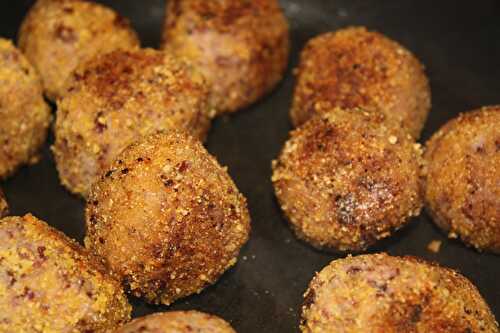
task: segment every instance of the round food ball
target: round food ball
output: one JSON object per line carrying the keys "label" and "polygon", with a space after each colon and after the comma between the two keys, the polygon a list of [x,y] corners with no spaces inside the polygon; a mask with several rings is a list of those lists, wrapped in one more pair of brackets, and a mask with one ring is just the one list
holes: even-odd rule
{"label": "round food ball", "polygon": [[291,112],[291,118],[294,125],[299,126],[316,113],[321,113],[329,110],[333,107],[350,108],[358,107],[371,110],[382,111],[387,118],[395,122],[397,126],[405,127],[413,137],[418,138],[423,127],[431,106],[430,90],[428,81],[422,66],[412,53],[397,43],[379,33],[370,31],[360,27],[352,27],[337,31],[323,34],[310,40],[302,51],[300,64],[297,70],[297,80]]}
{"label": "round food ball", "polygon": [[9,40],[0,38],[0,162],[0,180],[10,175],[22,165],[36,163],[39,158],[38,151],[46,139],[48,129],[51,119],[49,106],[44,102],[41,84],[35,71],[22,54],[13,45]]}
{"label": "round food ball", "polygon": [[178,299],[199,292],[208,285],[215,283],[224,272],[236,263],[239,250],[249,240],[250,220],[245,198],[241,195],[225,169],[220,166],[198,141],[185,133],[169,132],[150,136],[130,146],[121,153],[103,176],[92,188],[86,210],[87,235],[85,241],[86,246],[102,258],[105,264],[133,295],[146,298],[147,302],[169,304]]}
{"label": "round food ball", "polygon": [[113,333],[134,333],[138,332],[145,333],[190,333],[194,332],[201,333],[236,333],[227,322],[215,316],[195,311],[171,311],[173,312],[158,313],[139,318],[134,320],[128,324],[117,330]]}
{"label": "round food ball", "polygon": [[61,181],[70,191],[86,197],[92,183],[96,180],[103,169],[107,167],[123,149],[143,136],[167,129],[175,129],[188,131],[200,139],[204,139],[211,124],[211,110],[208,102],[209,90],[202,76],[185,63],[180,61],[165,53],[149,49],[129,51],[118,50],[96,58],[78,68],[74,73],[68,85],[68,92],[57,104],[57,118],[55,126],[55,144],[53,149]]}
{"label": "round food ball", "polygon": [[463,114],[444,125],[428,142],[425,157],[427,163],[426,172],[425,200],[427,208],[436,224],[453,238],[459,237],[467,244],[479,250],[489,251],[500,254],[500,106],[491,106]]}
{"label": "round food ball", "polygon": [[99,4],[90,1],[74,0],[38,0],[28,13],[21,26],[19,36],[19,46],[41,75],[46,95],[49,99],[54,100],[63,95],[65,82],[80,62],[84,62],[99,54],[103,54],[118,49],[134,48],[139,46],[139,41],[137,36],[130,26],[129,22],[111,9]]}
{"label": "round food ball", "polygon": [[5,196],[2,190],[0,188],[0,219],[8,214],[8,206],[7,202],[5,198]]}
{"label": "round food ball", "polygon": [[403,129],[388,126],[380,113],[355,109],[349,110],[335,109],[330,112],[319,114],[291,133],[291,137],[286,143],[278,159],[273,162],[273,181],[275,192],[281,207],[298,237],[321,249],[340,251],[363,251],[379,240],[387,237],[407,223],[411,217],[419,214],[422,204],[419,182],[421,162],[421,149]]}
{"label": "round food ball", "polygon": [[328,332],[343,332],[347,333],[370,332],[439,332],[446,333],[471,332],[498,333],[498,326],[492,313],[477,289],[468,279],[453,270],[412,257],[393,257],[386,254],[372,254],[335,260],[314,277],[304,297],[300,328],[303,333]]}
{"label": "round food ball", "polygon": [[118,282],[106,275],[101,268],[91,258],[85,249],[72,240],[31,215],[20,217],[7,217],[0,221],[0,332],[107,332],[127,322],[130,318],[131,308]]}
{"label": "round food ball", "polygon": [[163,37],[163,48],[177,55],[188,59],[197,65],[212,86],[214,104],[219,113],[236,111],[253,103],[273,89],[282,78],[288,63],[289,47],[289,34],[287,21],[277,0],[221,0],[217,1],[195,0],[168,0]]}

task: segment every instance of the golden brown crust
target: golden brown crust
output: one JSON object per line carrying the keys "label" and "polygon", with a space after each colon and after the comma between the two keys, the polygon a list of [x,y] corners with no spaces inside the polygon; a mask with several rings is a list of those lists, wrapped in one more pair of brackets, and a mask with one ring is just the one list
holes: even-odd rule
{"label": "golden brown crust", "polygon": [[111,163],[119,152],[142,136],[169,129],[186,130],[200,138],[204,138],[210,126],[211,118],[211,110],[208,101],[208,89],[202,76],[193,70],[186,64],[164,53],[150,49],[129,51],[115,51],[93,59],[79,67],[68,82],[68,91],[64,98],[58,101],[57,119],[55,126],[55,144],[53,149],[61,181],[72,192],[87,196],[91,185],[98,177],[99,173]]}
{"label": "golden brown crust", "polygon": [[157,313],[136,319],[114,332],[115,333],[191,333],[195,332],[200,333],[236,333],[227,322],[215,316],[195,311],[171,311],[173,312]]}
{"label": "golden brown crust", "polygon": [[118,282],[103,273],[102,268],[97,265],[80,245],[31,215],[20,217],[8,217],[0,221],[0,332],[44,332],[48,333],[65,332],[105,332],[127,322],[130,318],[131,308]]}
{"label": "golden brown crust", "polygon": [[354,333],[362,332],[371,333],[455,333],[459,332],[490,333],[498,333],[498,326],[492,313],[475,286],[467,279],[455,271],[411,257],[393,257],[385,254],[355,256],[336,260],[326,267],[312,280],[308,290],[304,295],[305,301],[302,310],[301,331],[305,333],[337,332]]}
{"label": "golden brown crust", "polygon": [[140,45],[137,34],[133,31],[127,19],[122,17],[111,9],[93,2],[78,0],[38,0],[28,13],[20,29],[19,38],[19,46],[41,75],[45,92],[48,98],[54,100],[62,95],[65,82],[79,63],[87,61],[99,54],[104,54],[113,50],[135,48]]}
{"label": "golden brown crust", "polygon": [[477,249],[490,251],[500,254],[500,106],[491,106],[463,114],[444,125],[428,142],[425,157],[427,163],[426,174],[425,197],[426,205],[436,224],[453,237],[459,236],[466,244],[473,246]]}
{"label": "golden brown crust", "polygon": [[7,202],[5,198],[5,196],[2,190],[0,188],[0,218],[7,216],[9,211]]}
{"label": "golden brown crust", "polygon": [[288,24],[277,0],[222,0],[216,1],[194,0],[174,0],[168,2],[163,38],[163,48],[177,55],[188,59],[196,64],[212,85],[214,104],[219,112],[234,112],[253,103],[274,88],[282,78],[288,62],[289,46]]}
{"label": "golden brown crust", "polygon": [[419,178],[421,162],[421,149],[404,130],[390,126],[379,113],[356,109],[350,110],[335,109],[330,112],[317,115],[300,127],[292,132],[279,157],[273,164],[273,175],[272,179],[277,197],[284,212],[298,237],[319,248],[342,251],[361,251],[372,245],[378,240],[386,237],[407,223],[410,217],[418,215],[422,206],[419,188]]}
{"label": "golden brown crust", "polygon": [[351,27],[334,32],[322,34],[310,40],[302,52],[300,64],[297,70],[297,81],[291,113],[292,122],[296,126],[302,124],[314,114],[327,111],[333,107],[350,108],[358,107],[382,112],[399,126],[407,128],[413,137],[418,138],[422,129],[430,109],[430,88],[421,64],[411,53],[396,42],[376,32],[369,31],[361,27]]}
{"label": "golden brown crust", "polygon": [[12,174],[19,166],[38,162],[38,152],[41,145],[45,142],[48,128],[51,120],[50,109],[43,99],[41,83],[35,71],[20,51],[16,49],[10,41],[0,38],[0,162],[0,180]]}
{"label": "golden brown crust", "polygon": [[227,173],[203,147],[199,141],[182,132],[170,132],[151,136],[133,144],[123,151],[92,189],[86,210],[87,236],[85,242],[87,247],[103,258],[104,262],[124,284],[133,295],[145,298],[148,302],[169,304],[178,299],[200,291],[217,280],[227,269],[235,264],[240,249],[247,241],[250,229],[250,219],[245,199],[240,193]]}

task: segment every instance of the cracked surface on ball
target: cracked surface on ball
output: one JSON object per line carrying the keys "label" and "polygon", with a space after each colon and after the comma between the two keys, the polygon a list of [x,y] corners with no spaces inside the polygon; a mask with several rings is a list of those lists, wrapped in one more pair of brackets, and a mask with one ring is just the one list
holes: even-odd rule
{"label": "cracked surface on ball", "polygon": [[145,298],[148,302],[169,304],[178,299],[201,291],[207,286],[216,282],[223,273],[236,263],[239,250],[248,240],[250,228],[250,218],[245,199],[240,193],[226,171],[203,147],[200,142],[184,133],[170,132],[151,136],[132,145],[122,152],[94,186],[89,197],[86,212],[87,231],[85,245],[104,260],[105,264],[133,295]]}

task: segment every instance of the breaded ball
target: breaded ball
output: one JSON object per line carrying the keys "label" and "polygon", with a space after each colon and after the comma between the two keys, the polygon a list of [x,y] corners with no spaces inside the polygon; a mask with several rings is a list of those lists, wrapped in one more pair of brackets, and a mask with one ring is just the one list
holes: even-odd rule
{"label": "breaded ball", "polygon": [[134,320],[128,324],[117,330],[113,333],[134,333],[138,332],[145,333],[191,333],[195,332],[200,333],[236,333],[230,325],[225,321],[215,316],[195,311],[171,311],[173,312],[158,313],[139,318]]}
{"label": "breaded ball", "polygon": [[79,63],[84,62],[99,54],[103,54],[118,49],[126,49],[138,47],[139,43],[138,37],[130,26],[129,22],[111,9],[104,6],[90,1],[74,0],[38,0],[28,13],[21,26],[19,36],[19,46],[41,75],[46,95],[49,99],[54,100],[63,94],[65,82],[70,75],[76,68]]}
{"label": "breaded ball", "polygon": [[250,220],[245,198],[241,195],[228,174],[204,148],[199,141],[182,132],[169,132],[150,136],[139,142],[133,144],[123,151],[99,181],[95,183],[90,194],[86,210],[87,235],[85,241],[86,246],[102,258],[105,264],[133,295],[146,298],[147,302],[169,304],[178,299],[199,292],[208,285],[215,283],[224,272],[236,263],[239,251],[249,238]]}
{"label": "breaded ball", "polygon": [[98,177],[101,171],[108,166],[123,149],[141,137],[161,130],[174,129],[188,131],[200,139],[204,139],[211,124],[211,109],[208,103],[209,91],[203,77],[184,62],[180,61],[165,53],[149,49],[129,51],[118,50],[96,58],[78,68],[69,82],[67,95],[57,103],[57,118],[55,126],[55,144],[53,149],[61,181],[68,189],[86,197],[91,185]]}
{"label": "breaded ball", "polygon": [[335,109],[330,112],[319,114],[291,133],[291,137],[286,143],[278,159],[273,162],[273,181],[275,192],[282,209],[298,237],[321,249],[340,251],[363,251],[378,240],[385,238],[408,222],[411,217],[419,214],[422,204],[419,182],[421,162],[421,149],[405,130],[390,126],[383,119],[382,114],[358,109],[347,110]]}
{"label": "breaded ball", "polygon": [[0,188],[0,218],[7,216],[8,212],[9,212],[8,207],[8,205],[4,194],[2,190]]}
{"label": "breaded ball", "polygon": [[80,245],[31,215],[20,217],[8,217],[0,221],[0,332],[106,332],[123,324],[130,319],[131,308],[118,282],[103,273],[102,267],[98,266]]}
{"label": "breaded ball", "polygon": [[412,257],[393,257],[386,254],[360,255],[337,260],[331,263],[315,276],[304,296],[300,328],[303,333],[335,332],[354,333],[364,332],[369,333],[373,332],[396,333],[419,332],[448,333],[469,332],[498,333],[498,326],[492,313],[477,289],[468,279],[453,270]]}
{"label": "breaded ball", "polygon": [[216,1],[194,0],[172,0],[167,2],[166,19],[163,36],[163,48],[177,55],[188,59],[198,66],[212,86],[214,103],[219,113],[234,112],[255,102],[273,89],[282,78],[288,63],[289,47],[289,34],[287,21],[277,0],[220,0]]}
{"label": "breaded ball", "polygon": [[50,109],[44,100],[40,81],[35,71],[22,54],[13,45],[9,40],[0,38],[0,160],[0,180],[10,175],[22,165],[35,163],[39,160],[38,152],[41,145],[45,142],[49,125],[51,120]]}
{"label": "breaded ball", "polygon": [[463,114],[447,123],[428,141],[425,156],[427,162],[425,196],[426,206],[437,225],[454,238],[459,237],[467,244],[479,250],[489,251],[500,254],[500,106],[491,106]]}
{"label": "breaded ball", "polygon": [[351,108],[358,107],[371,110],[382,111],[388,119],[394,121],[396,125],[405,127],[413,137],[418,138],[423,127],[431,106],[430,89],[423,67],[410,51],[379,33],[370,31],[360,27],[353,27],[323,34],[310,40],[302,51],[300,64],[297,70],[297,80],[291,112],[291,119],[295,126],[302,124],[314,114],[329,111],[332,107]]}

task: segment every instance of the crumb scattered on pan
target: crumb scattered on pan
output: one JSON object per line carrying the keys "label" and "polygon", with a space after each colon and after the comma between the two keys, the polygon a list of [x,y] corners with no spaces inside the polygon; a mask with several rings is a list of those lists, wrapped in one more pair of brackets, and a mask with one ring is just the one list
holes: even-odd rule
{"label": "crumb scattered on pan", "polygon": [[437,240],[432,240],[427,246],[428,251],[435,253],[439,253],[441,248],[442,242],[443,241]]}

